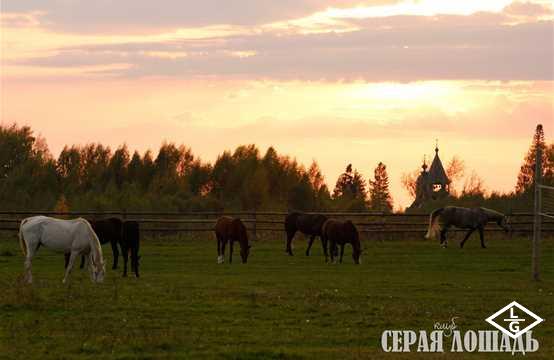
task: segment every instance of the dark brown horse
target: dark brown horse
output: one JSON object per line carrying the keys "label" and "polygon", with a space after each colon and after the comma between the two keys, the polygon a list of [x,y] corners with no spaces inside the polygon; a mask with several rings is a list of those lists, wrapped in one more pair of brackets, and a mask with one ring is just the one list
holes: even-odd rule
{"label": "dark brown horse", "polygon": [[[292,241],[297,231],[299,231],[310,237],[306,252],[306,256],[309,256],[312,245],[316,236],[322,237],[322,245],[323,243],[322,232],[321,232],[323,223],[327,220],[326,216],[319,214],[307,214],[296,212],[292,212],[285,217],[285,229],[287,236],[286,251],[289,255],[293,256],[292,247]],[[326,258],[327,256],[326,247],[323,246]]]}
{"label": "dark brown horse", "polygon": [[248,237],[246,227],[240,219],[223,216],[218,219],[215,226],[215,232],[217,240],[218,263],[223,263],[225,255],[225,248],[228,241],[230,244],[229,262],[232,263],[233,247],[235,241],[238,241],[241,249],[240,252],[242,263],[247,263],[247,259],[249,255],[251,247],[248,242]]}
{"label": "dark brown horse", "polygon": [[[479,208],[467,208],[451,206],[437,209],[430,214],[429,227],[425,238],[436,238],[440,233],[440,243],[443,247],[447,246],[446,234],[450,227],[454,226],[461,229],[469,229],[460,245],[462,249],[464,244],[475,230],[478,230],[482,248],[486,248],[484,240],[484,228],[488,222],[495,222],[503,229],[507,232],[511,231],[508,222],[508,218],[503,214],[494,210],[481,207]],[[439,223],[442,223],[442,229]]]}
{"label": "dark brown horse", "polygon": [[322,240],[325,249],[329,243],[331,258],[331,262],[334,262],[334,257],[338,255],[337,245],[340,245],[340,264],[342,262],[345,244],[349,243],[352,247],[352,257],[355,264],[360,264],[362,251],[358,231],[353,223],[349,220],[343,222],[329,218],[322,226]]}

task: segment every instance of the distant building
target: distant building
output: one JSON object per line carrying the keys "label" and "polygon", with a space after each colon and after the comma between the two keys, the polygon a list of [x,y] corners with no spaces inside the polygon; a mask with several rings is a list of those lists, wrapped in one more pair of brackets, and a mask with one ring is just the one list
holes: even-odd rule
{"label": "distant building", "polygon": [[435,156],[431,164],[429,171],[425,159],[422,166],[422,171],[416,181],[416,198],[409,209],[414,209],[421,208],[425,203],[429,201],[443,198],[449,195],[449,187],[450,181],[447,176],[438,154],[439,150],[437,145],[435,149]]}

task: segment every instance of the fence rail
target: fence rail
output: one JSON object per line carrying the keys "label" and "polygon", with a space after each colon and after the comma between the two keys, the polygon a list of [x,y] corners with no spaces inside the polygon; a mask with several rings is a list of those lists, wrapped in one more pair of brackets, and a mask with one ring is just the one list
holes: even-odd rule
{"label": "fence rail", "polygon": [[[218,216],[240,216],[247,226],[248,230],[254,233],[261,232],[284,232],[284,219],[288,212],[259,212],[247,211],[225,212],[144,212],[106,211],[102,212],[94,211],[68,212],[44,211],[0,211],[0,231],[17,231],[21,220],[26,217],[34,215],[73,217],[80,216],[91,219],[115,216],[140,222],[142,231],[152,233],[211,232]],[[358,227],[361,233],[381,233],[385,234],[400,233],[421,233],[425,231],[428,225],[428,214],[392,214],[373,212],[318,212],[331,217],[350,218]],[[532,212],[515,212],[508,215],[513,219],[518,219],[510,223],[515,233],[532,233]],[[554,221],[542,223],[546,226],[541,230],[554,234]],[[494,224],[489,224],[485,230],[489,232],[498,232],[503,230]]]}

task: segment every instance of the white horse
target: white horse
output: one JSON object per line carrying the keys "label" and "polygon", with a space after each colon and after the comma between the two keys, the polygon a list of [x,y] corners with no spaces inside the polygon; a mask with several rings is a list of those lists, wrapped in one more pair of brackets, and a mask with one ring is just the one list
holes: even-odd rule
{"label": "white horse", "polygon": [[82,218],[78,218],[73,220],[64,220],[41,216],[35,216],[24,219],[21,223],[19,233],[20,246],[26,258],[24,263],[25,269],[25,278],[28,283],[32,283],[31,262],[33,257],[41,245],[53,250],[70,253],[70,257],[63,281],[65,283],[72,269],[75,259],[80,255],[87,254],[87,266],[89,267],[91,278],[93,282],[103,282],[105,269],[101,246],[98,238],[88,221]]}

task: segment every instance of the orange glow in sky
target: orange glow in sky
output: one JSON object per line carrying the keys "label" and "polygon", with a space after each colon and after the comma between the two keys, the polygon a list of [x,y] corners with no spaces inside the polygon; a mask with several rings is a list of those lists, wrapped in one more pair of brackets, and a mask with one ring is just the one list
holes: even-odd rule
{"label": "orange glow in sky", "polygon": [[369,179],[380,160],[387,165],[395,208],[409,205],[410,199],[399,183],[402,173],[419,168],[424,155],[431,156],[437,138],[444,164],[455,155],[465,161],[468,176],[475,169],[489,190],[511,191],[537,122],[543,123],[548,140],[554,131],[553,31],[553,11],[549,1],[513,2],[504,0],[482,1],[403,1],[387,0],[363,1],[301,0],[294,2],[245,2],[240,12],[222,8],[216,12],[205,4],[189,1],[163,3],[158,13],[152,15],[147,3],[122,1],[110,8],[90,7],[88,1],[68,10],[62,1],[26,1],[5,4],[1,13],[1,122],[27,124],[45,137],[55,156],[66,144],[99,141],[114,147],[124,142],[132,149],[156,149],[164,139],[189,145],[204,160],[213,161],[220,152],[244,143],[255,143],[264,151],[270,145],[308,165],[315,158],[322,168],[330,188],[349,162]]}

